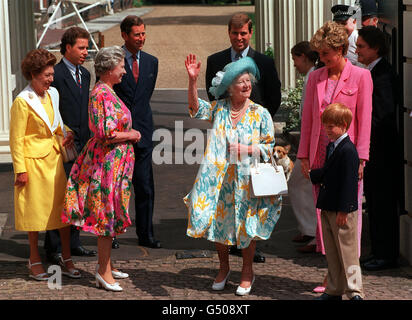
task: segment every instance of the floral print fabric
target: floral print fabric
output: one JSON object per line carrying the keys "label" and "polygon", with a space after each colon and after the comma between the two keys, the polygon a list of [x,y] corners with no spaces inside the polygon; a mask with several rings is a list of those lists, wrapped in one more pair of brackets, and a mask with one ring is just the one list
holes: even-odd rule
{"label": "floral print fabric", "polygon": [[232,124],[230,114],[230,102],[226,100],[220,100],[211,104],[199,98],[199,110],[195,115],[193,110],[189,110],[192,117],[209,121],[213,123],[213,128],[210,134],[203,160],[201,164],[192,190],[184,199],[189,214],[187,235],[196,238],[204,237],[211,241],[229,245],[235,245],[239,248],[247,248],[252,240],[265,240],[269,238],[280,215],[281,207],[281,197],[250,198],[250,177],[249,170],[252,160],[252,156],[245,156],[240,159],[233,160],[233,156],[228,153],[228,143],[238,143],[257,146],[264,161],[268,161],[275,143],[273,121],[268,111],[260,105],[251,102],[249,108],[234,128]]}
{"label": "floral print fabric", "polygon": [[111,89],[105,84],[99,81],[92,91],[89,102],[89,127],[92,133],[92,137],[87,143],[75,162],[72,168],[67,184],[67,188],[62,217],[63,222],[81,227],[85,231],[98,235],[112,237],[124,232],[131,222],[128,212],[134,163],[134,154],[132,142],[111,143],[109,138],[114,137],[115,132],[129,132],[132,124],[130,111]]}

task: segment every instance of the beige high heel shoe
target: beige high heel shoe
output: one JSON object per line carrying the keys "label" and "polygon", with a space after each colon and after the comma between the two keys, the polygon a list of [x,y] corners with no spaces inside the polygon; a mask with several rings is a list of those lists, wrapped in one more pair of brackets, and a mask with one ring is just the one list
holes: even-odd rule
{"label": "beige high heel shoe", "polygon": [[[81,278],[81,274],[80,274],[79,270],[78,270],[74,268],[70,268],[70,269],[66,267],[66,262],[72,261],[72,259],[70,258],[65,260],[64,261],[62,257],[60,257],[60,265],[62,268],[62,274],[69,277],[74,279],[78,279]],[[65,271],[66,270],[68,271]]]}
{"label": "beige high heel shoe", "polygon": [[29,277],[38,281],[46,281],[50,278],[49,277],[47,273],[42,273],[35,275],[30,272],[32,272],[31,270],[32,266],[40,265],[42,264],[41,262],[37,262],[32,264],[29,258],[28,263],[29,272]]}

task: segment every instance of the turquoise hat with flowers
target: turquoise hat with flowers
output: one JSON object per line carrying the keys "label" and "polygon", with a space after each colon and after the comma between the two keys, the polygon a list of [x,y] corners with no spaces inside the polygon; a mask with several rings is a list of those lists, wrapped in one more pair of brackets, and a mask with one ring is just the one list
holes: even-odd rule
{"label": "turquoise hat with flowers", "polygon": [[216,76],[212,80],[211,86],[208,91],[217,99],[224,94],[227,89],[236,78],[240,75],[246,72],[251,73],[258,81],[260,77],[259,69],[253,59],[249,57],[246,57],[230,63],[226,65],[222,71],[217,72]]}

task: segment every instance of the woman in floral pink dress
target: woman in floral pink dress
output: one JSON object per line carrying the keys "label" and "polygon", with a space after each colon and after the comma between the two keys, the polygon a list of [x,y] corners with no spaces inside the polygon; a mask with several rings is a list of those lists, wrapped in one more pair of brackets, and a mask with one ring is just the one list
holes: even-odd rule
{"label": "woman in floral pink dress", "polygon": [[131,222],[128,212],[134,161],[134,153],[132,144],[140,140],[140,133],[132,128],[131,114],[129,110],[113,91],[113,85],[120,82],[122,77],[126,72],[124,68],[124,51],[118,46],[101,49],[96,56],[95,63],[96,75],[100,77],[91,94],[89,104],[89,126],[92,133],[92,137],[85,146],[72,168],[68,182],[62,218],[63,222],[75,225],[98,236],[98,265],[96,269],[96,286],[113,291],[123,291],[114,278],[128,278],[127,274],[113,268],[110,257],[111,251],[112,237],[124,232]]}

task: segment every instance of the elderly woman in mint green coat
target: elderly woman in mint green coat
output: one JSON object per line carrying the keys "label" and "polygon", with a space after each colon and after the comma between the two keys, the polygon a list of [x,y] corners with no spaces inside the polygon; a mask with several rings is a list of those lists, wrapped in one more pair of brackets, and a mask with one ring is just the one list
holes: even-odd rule
{"label": "elderly woman in mint green coat", "polygon": [[268,161],[275,143],[273,122],[268,110],[249,99],[253,81],[260,76],[254,60],[248,57],[229,64],[217,74],[212,83],[211,92],[217,98],[227,91],[229,98],[209,103],[197,97],[197,81],[201,63],[196,61],[196,56],[191,54],[186,59],[185,63],[189,78],[188,102],[190,115],[195,118],[210,121],[213,125],[212,133],[209,137],[205,154],[192,190],[184,199],[189,211],[189,219],[187,231],[188,236],[197,238],[204,237],[215,243],[220,263],[220,270],[212,286],[213,290],[223,290],[230,274],[229,259],[229,246],[234,245],[242,249],[243,263],[241,282],[236,291],[236,295],[245,295],[250,292],[255,278],[252,265],[256,245],[255,240],[268,240],[280,215],[281,205],[281,197],[252,198],[250,192],[250,180],[249,169],[255,157]]}

